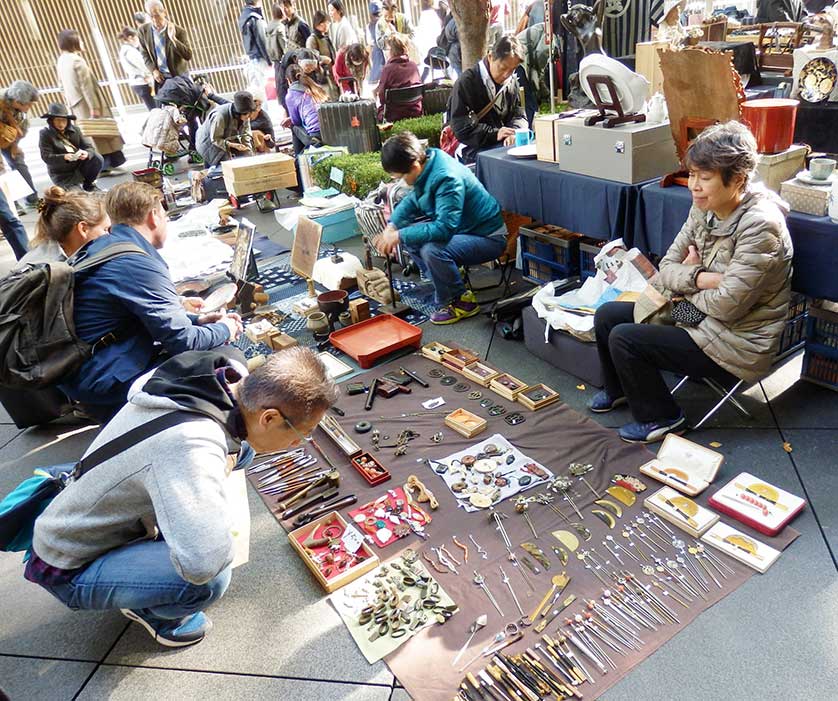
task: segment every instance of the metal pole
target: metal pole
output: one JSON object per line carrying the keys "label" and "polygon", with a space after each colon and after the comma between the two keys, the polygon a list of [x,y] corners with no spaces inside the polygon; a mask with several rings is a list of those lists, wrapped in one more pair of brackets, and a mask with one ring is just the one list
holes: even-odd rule
{"label": "metal pole", "polygon": [[119,118],[124,121],[127,117],[127,111],[119,89],[116,75],[107,48],[106,44],[93,7],[92,0],[83,0],[83,7],[90,26],[96,50],[99,56],[106,78],[106,83],[111,93]]}
{"label": "metal pole", "polygon": [[550,101],[550,112],[555,114],[555,74],[554,51],[554,38],[552,28],[552,4],[551,0],[544,0],[545,4],[545,10],[544,14],[545,20],[544,33],[545,37],[545,41],[548,46],[548,59],[549,79]]}

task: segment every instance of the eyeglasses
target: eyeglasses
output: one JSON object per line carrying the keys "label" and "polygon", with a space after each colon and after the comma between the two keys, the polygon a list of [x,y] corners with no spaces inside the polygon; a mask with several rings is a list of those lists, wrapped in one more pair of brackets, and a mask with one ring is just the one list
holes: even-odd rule
{"label": "eyeglasses", "polygon": [[300,432],[284,414],[278,409],[277,410],[278,412],[283,419],[285,423],[288,427],[295,435],[301,442],[311,442],[312,438],[311,433],[304,435]]}

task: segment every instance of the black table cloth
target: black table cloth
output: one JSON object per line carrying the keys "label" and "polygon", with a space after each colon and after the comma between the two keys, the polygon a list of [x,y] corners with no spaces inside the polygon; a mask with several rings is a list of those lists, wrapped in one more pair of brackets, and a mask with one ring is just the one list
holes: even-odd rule
{"label": "black table cloth", "polygon": [[814,151],[838,154],[838,104],[829,102],[813,104],[800,100],[797,115],[794,137],[794,143],[804,143],[809,145]]}

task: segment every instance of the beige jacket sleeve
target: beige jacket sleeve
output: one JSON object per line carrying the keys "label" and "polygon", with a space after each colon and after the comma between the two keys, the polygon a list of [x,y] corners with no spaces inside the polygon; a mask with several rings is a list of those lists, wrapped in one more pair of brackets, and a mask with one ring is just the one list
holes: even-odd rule
{"label": "beige jacket sleeve", "polygon": [[80,93],[90,112],[99,111],[100,107],[97,97],[98,84],[85,60],[80,57],[75,57],[73,65],[77,88]]}
{"label": "beige jacket sleeve", "polygon": [[784,265],[783,260],[782,234],[778,223],[747,217],[739,231],[731,260],[723,274],[720,286],[716,289],[701,290],[690,296],[689,300],[700,310],[709,316],[728,324],[736,321],[747,315],[758,302],[765,289],[764,280],[772,279],[779,267]]}
{"label": "beige jacket sleeve", "polygon": [[661,285],[678,296],[696,292],[695,278],[701,267],[700,265],[686,265],[681,262],[688,256],[690,245],[696,245],[694,230],[698,224],[695,215],[691,213],[660,263],[659,268],[659,281]]}

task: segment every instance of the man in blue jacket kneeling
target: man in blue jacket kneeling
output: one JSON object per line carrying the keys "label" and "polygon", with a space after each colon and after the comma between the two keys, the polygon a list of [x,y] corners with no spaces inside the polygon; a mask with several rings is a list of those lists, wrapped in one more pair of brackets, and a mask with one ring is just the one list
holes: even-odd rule
{"label": "man in blue jacket kneeling", "polygon": [[433,324],[450,324],[478,314],[479,307],[473,293],[467,290],[459,271],[459,266],[480,264],[496,259],[505,249],[507,232],[498,202],[486,190],[469,169],[436,148],[424,149],[415,135],[405,131],[388,139],[382,147],[381,158],[383,169],[395,178],[400,177],[414,189],[394,209],[390,223],[381,236],[377,247],[388,256],[400,242],[418,264],[423,276],[432,280],[439,309],[430,317]]}
{"label": "man in blue jacket kneeling", "polygon": [[60,385],[67,395],[83,404],[88,412],[103,420],[110,419],[125,403],[128,390],[135,379],[168,358],[189,350],[210,350],[236,340],[242,330],[241,319],[234,313],[190,314],[183,307],[164,261],[157,250],[164,245],[167,233],[167,218],[162,206],[160,191],[146,183],[128,182],[117,185],[108,192],[104,203],[113,225],[109,233],[84,246],[75,257],[80,261],[116,243],[128,242],[138,246],[142,253],[124,255],[76,276],[73,319],[78,335],[86,342],[94,345],[94,354]]}

